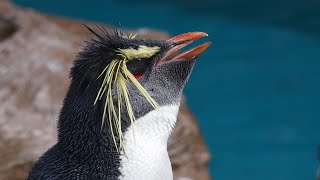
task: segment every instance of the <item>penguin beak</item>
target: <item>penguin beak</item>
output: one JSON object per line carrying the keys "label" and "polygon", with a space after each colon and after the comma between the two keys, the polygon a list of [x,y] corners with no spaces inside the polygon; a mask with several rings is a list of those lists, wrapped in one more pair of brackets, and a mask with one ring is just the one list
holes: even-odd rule
{"label": "penguin beak", "polygon": [[211,44],[211,42],[207,42],[202,44],[187,51],[180,53],[178,53],[181,49],[190,44],[201,37],[208,36],[208,34],[203,32],[188,32],[190,33],[185,33],[174,37],[166,41],[167,42],[173,45],[173,47],[167,51],[167,52],[157,63],[157,64],[169,61],[180,60],[191,60],[196,58],[206,50]]}

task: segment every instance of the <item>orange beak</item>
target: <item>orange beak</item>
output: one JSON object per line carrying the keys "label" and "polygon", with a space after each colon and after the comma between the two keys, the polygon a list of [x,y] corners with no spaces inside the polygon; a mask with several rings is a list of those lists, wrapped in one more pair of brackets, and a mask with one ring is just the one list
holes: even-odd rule
{"label": "orange beak", "polygon": [[174,37],[166,41],[174,45],[174,47],[169,50],[166,54],[160,61],[162,62],[176,60],[180,59],[187,60],[191,60],[196,58],[206,50],[211,44],[211,42],[207,42],[200,45],[189,50],[179,54],[178,51],[198,39],[205,36],[208,36],[208,34],[203,32],[188,32],[190,33],[185,33]]}

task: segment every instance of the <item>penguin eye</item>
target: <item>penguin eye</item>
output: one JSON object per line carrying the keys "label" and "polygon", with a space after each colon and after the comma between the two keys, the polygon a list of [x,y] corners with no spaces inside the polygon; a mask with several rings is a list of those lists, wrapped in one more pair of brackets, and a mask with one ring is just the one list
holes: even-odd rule
{"label": "penguin eye", "polygon": [[143,74],[142,72],[138,72],[134,74],[134,76],[136,79],[140,79]]}

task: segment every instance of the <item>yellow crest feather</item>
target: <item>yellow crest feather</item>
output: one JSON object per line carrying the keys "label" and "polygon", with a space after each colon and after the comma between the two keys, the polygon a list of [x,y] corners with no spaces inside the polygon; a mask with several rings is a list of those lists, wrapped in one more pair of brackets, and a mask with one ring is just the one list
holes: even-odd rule
{"label": "yellow crest feather", "polygon": [[[127,68],[126,64],[130,58],[147,58],[152,56],[161,49],[155,45],[155,47],[139,46],[139,50],[133,49],[118,49],[123,59],[119,60],[117,59],[110,62],[104,69],[98,78],[104,74],[104,78],[95,100],[94,105],[105,96],[105,102],[103,110],[102,121],[102,128],[106,117],[106,113],[108,113],[108,117],[110,129],[115,146],[117,151],[122,150],[125,154],[124,147],[124,137],[122,132],[121,121],[121,113],[123,102],[126,108],[125,109],[132,124],[134,122],[135,118],[132,106],[130,100],[130,98],[126,83],[130,82],[134,84],[135,86],[141,93],[151,105],[154,109],[160,107],[157,103],[149,94],[139,82],[131,73]],[[118,104],[114,106],[113,93],[112,85],[115,85],[116,89]],[[119,138],[119,147],[118,145],[115,136],[116,134]]]}
{"label": "yellow crest feather", "polygon": [[138,59],[145,58],[149,58],[156,54],[160,49],[161,48],[157,46],[151,47],[149,47],[147,46],[142,45],[138,47],[138,49],[131,48],[125,49],[118,49],[118,52],[125,56],[127,60]]}

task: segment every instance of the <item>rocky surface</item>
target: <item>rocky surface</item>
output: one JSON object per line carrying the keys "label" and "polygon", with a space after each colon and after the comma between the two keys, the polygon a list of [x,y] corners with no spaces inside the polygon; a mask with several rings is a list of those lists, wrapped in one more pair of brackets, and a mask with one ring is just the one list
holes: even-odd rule
{"label": "rocky surface", "polygon": [[[80,49],[83,42],[89,34],[80,22],[51,17],[29,10],[17,8],[5,0],[0,0],[0,103],[0,179],[7,180],[19,180],[24,178],[32,165],[40,155],[56,142],[56,119],[69,82],[68,73],[75,55]],[[169,142],[169,152],[173,166],[175,180],[206,180],[211,178],[207,167],[210,156],[197,125],[196,121],[183,101],[178,118],[177,125]],[[166,33],[152,31],[145,29],[136,30],[140,38],[165,39],[169,37]]]}

